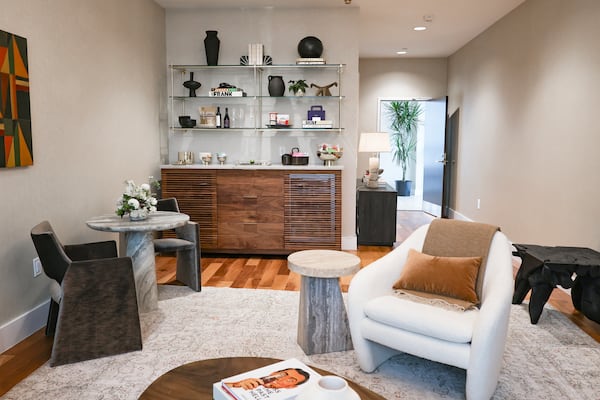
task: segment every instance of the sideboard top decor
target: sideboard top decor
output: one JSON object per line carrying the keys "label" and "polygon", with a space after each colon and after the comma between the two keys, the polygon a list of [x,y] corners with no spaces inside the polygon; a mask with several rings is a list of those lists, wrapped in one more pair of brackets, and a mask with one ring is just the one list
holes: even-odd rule
{"label": "sideboard top decor", "polygon": [[32,135],[31,128],[30,97],[30,89],[28,67],[27,42],[25,38],[0,30],[0,122],[0,168],[20,167],[33,165]]}

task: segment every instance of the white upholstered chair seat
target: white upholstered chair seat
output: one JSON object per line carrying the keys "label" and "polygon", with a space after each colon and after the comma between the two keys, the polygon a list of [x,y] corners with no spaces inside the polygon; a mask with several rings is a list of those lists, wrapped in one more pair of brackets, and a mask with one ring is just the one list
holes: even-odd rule
{"label": "white upholstered chair seat", "polygon": [[[444,308],[438,306],[420,303],[391,295],[374,298],[365,305],[364,312],[368,319],[396,328],[446,341],[458,343],[471,343],[473,330],[479,310],[457,311]],[[368,325],[362,325],[363,336],[369,337]]]}

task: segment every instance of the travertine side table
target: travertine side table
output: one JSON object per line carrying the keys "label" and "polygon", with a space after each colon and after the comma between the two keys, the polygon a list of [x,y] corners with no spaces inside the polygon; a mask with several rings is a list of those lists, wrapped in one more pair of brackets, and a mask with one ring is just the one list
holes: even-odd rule
{"label": "travertine side table", "polygon": [[352,346],[346,310],[339,285],[339,277],[352,274],[359,270],[361,261],[357,256],[344,252],[332,250],[307,250],[294,253],[288,256],[288,268],[292,271],[302,275],[299,308],[298,335],[298,343],[307,355],[349,350]]}

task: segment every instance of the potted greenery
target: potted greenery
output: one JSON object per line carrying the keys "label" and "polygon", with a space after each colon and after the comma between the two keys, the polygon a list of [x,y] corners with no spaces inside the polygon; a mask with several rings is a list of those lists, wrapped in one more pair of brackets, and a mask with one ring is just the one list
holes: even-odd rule
{"label": "potted greenery", "polygon": [[308,85],[305,80],[299,80],[295,81],[291,80],[290,79],[288,87],[289,91],[294,93],[294,95],[299,96],[303,96],[305,93],[306,88],[308,88]]}
{"label": "potted greenery", "polygon": [[391,138],[392,144],[393,160],[397,162],[402,168],[402,180],[396,180],[396,189],[399,196],[410,196],[412,181],[406,179],[406,174],[410,161],[414,160],[417,142],[417,131],[422,111],[421,105],[415,101],[392,101],[387,107],[387,113],[391,120],[391,127],[392,133]]}

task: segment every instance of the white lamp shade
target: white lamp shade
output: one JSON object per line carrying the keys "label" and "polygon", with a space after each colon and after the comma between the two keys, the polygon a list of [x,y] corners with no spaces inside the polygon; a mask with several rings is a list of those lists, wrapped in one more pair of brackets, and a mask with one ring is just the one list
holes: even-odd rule
{"label": "white lamp shade", "polygon": [[390,139],[388,133],[377,132],[372,133],[361,133],[359,143],[359,152],[369,152],[373,153],[382,152],[390,152],[391,150]]}

